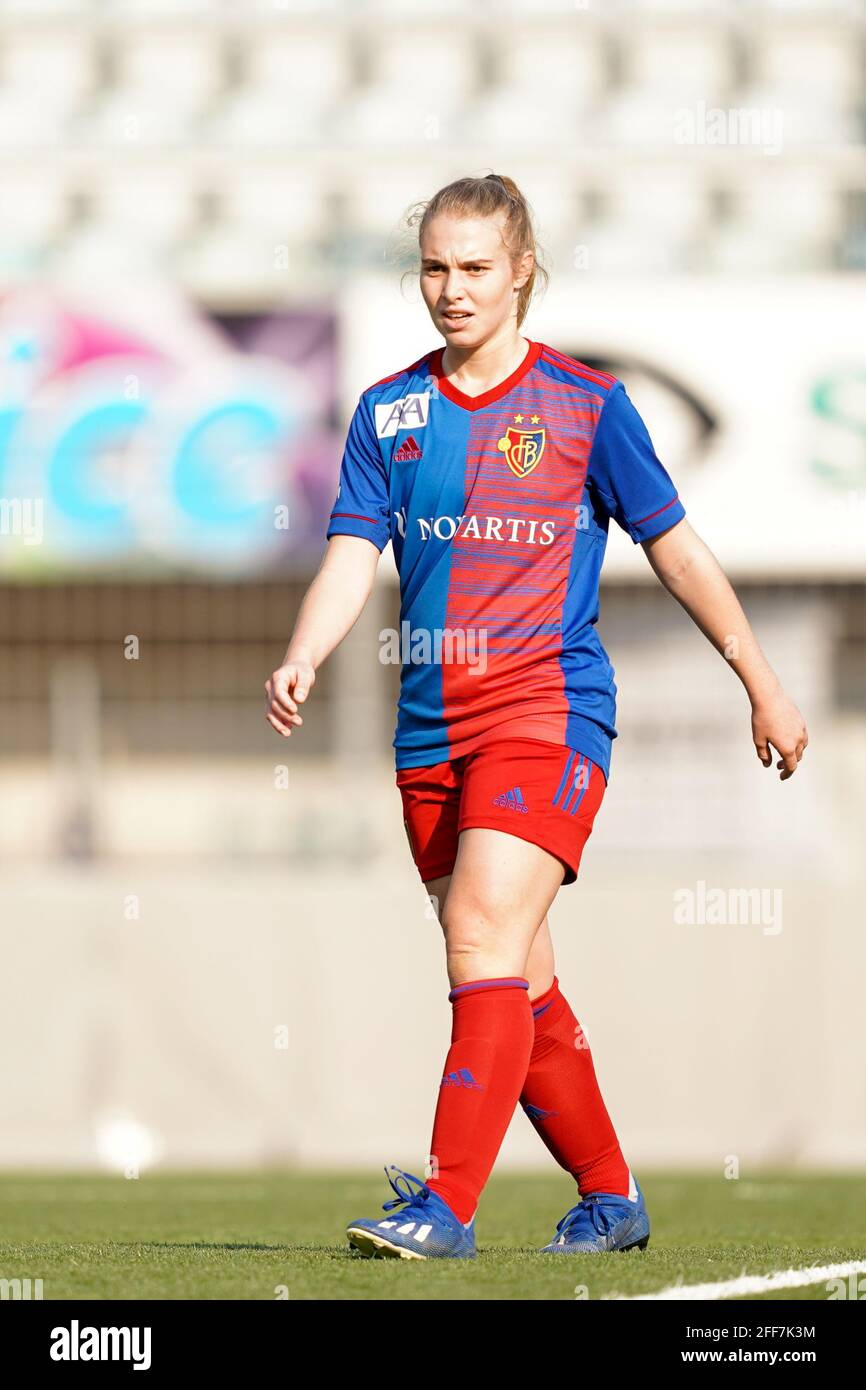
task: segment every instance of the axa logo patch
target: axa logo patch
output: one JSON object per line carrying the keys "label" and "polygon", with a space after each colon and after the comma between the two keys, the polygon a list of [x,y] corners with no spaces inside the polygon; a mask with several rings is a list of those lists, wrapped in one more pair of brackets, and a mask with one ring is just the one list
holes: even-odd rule
{"label": "axa logo patch", "polygon": [[399,462],[404,462],[420,460],[423,452],[412,434],[410,434],[396,451],[393,456],[394,461]]}
{"label": "axa logo patch", "polygon": [[426,427],[428,420],[430,391],[409,394],[392,402],[375,404],[375,420],[377,437],[383,438],[393,437],[400,429],[410,429],[415,430]]}
{"label": "axa logo patch", "polygon": [[484,1089],[483,1085],[479,1083],[473,1078],[470,1070],[466,1068],[461,1068],[456,1071],[444,1074],[440,1083],[440,1088],[447,1085],[472,1089],[480,1090]]}
{"label": "axa logo patch", "polygon": [[[524,425],[525,417],[521,414],[515,414],[515,426],[508,426],[504,434],[497,441],[497,449],[504,454],[509,467],[518,478],[525,477],[536,468],[544,452],[545,428],[515,428]],[[539,425],[540,417],[534,413],[528,422],[532,426]]]}

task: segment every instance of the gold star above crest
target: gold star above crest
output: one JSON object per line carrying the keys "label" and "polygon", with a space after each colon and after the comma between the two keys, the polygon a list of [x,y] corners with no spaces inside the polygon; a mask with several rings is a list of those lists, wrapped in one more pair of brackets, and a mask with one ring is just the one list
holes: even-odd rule
{"label": "gold star above crest", "polygon": [[522,414],[515,414],[514,419],[515,423],[519,424],[523,422],[523,418],[524,418]]}
{"label": "gold star above crest", "polygon": [[537,414],[531,415],[531,424],[535,424],[539,423],[540,418]]}

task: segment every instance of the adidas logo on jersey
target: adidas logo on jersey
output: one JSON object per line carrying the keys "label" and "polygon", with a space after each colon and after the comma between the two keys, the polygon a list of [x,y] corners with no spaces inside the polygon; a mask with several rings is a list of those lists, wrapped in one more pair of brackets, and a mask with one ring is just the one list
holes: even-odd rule
{"label": "adidas logo on jersey", "polygon": [[394,461],[399,462],[404,462],[418,460],[422,459],[422,451],[420,447],[412,434],[410,434],[399,448],[395,452],[393,456]]}
{"label": "adidas logo on jersey", "polygon": [[493,798],[491,804],[524,813],[528,813],[529,808],[524,801],[520,787],[514,787],[507,792]]}

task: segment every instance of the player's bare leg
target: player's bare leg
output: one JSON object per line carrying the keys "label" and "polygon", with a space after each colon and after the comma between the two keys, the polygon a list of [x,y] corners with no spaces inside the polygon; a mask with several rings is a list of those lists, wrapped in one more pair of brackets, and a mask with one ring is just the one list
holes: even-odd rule
{"label": "player's bare leg", "polygon": [[552,981],[552,946],[547,928],[536,947],[536,938],[565,875],[562,861],[533,843],[500,831],[484,828],[469,828],[460,833],[457,857],[452,875],[427,883],[428,892],[438,900],[437,912],[445,933],[449,976],[452,986],[474,979],[526,975],[529,962],[542,971],[536,980],[530,979],[530,991],[542,992]]}
{"label": "player's bare leg", "polygon": [[[549,925],[548,916],[546,912],[532,941],[524,967],[520,973],[529,980],[529,998],[534,999],[549,989],[553,981],[555,970],[554,950]],[[426,882],[425,887],[433,903],[440,925],[452,878],[450,874]]]}

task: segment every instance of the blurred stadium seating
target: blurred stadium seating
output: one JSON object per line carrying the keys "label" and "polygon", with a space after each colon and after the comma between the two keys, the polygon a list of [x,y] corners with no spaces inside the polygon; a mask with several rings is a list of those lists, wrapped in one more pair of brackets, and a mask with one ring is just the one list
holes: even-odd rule
{"label": "blurred stadium seating", "polygon": [[[372,192],[396,179],[420,192],[458,157],[467,168],[484,161],[492,145],[500,165],[556,190],[543,204],[542,231],[554,264],[570,264],[574,221],[561,214],[576,198],[600,201],[611,240],[621,238],[632,269],[705,264],[727,270],[862,265],[866,17],[861,4],[614,4],[607,6],[454,4],[444,26],[442,6],[269,3],[79,4],[10,4],[0,14],[0,160],[4,201],[16,223],[3,238],[7,274],[18,269],[17,255],[45,267],[66,253],[66,214],[75,218],[77,235],[110,245],[117,239],[116,213],[136,208],[120,189],[140,177],[141,238],[156,267],[199,284],[197,252],[217,283],[225,262],[212,249],[250,261],[250,233],[269,235],[274,223],[318,258],[321,272],[339,277],[348,245],[374,270],[401,206]],[[703,107],[777,113],[785,133],[782,151],[715,148],[699,169],[670,138],[676,111]],[[267,259],[256,257],[257,277],[244,272],[245,293],[269,301],[275,286]],[[314,235],[333,221],[333,199],[341,199],[340,236]],[[207,212],[189,226],[192,195],[202,197]],[[157,157],[159,189],[151,194],[145,173]],[[723,197],[729,216],[715,215]]]}

